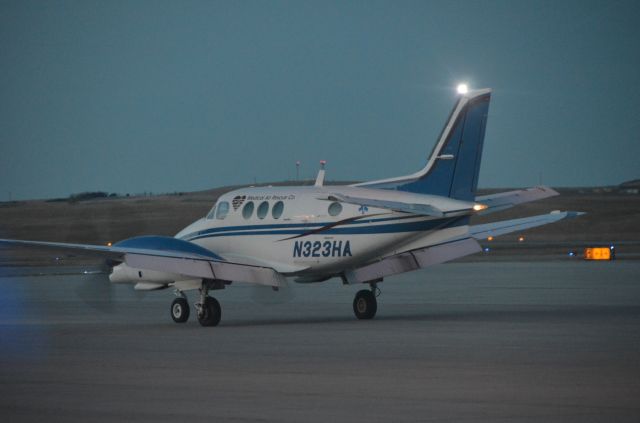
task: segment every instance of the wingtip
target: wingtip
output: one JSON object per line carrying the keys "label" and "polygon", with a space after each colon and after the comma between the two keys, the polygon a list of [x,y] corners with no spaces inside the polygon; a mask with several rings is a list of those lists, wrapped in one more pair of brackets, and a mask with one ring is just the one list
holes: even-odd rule
{"label": "wingtip", "polygon": [[557,191],[550,187],[545,185],[538,185],[533,188],[535,189],[541,190],[546,193],[547,193],[549,197],[554,196],[556,196],[561,195]]}
{"label": "wingtip", "polygon": [[574,218],[586,214],[586,212],[574,211],[565,211],[563,212],[559,210],[555,210],[550,213],[551,214],[557,214],[564,213],[565,215],[564,219],[565,218]]}

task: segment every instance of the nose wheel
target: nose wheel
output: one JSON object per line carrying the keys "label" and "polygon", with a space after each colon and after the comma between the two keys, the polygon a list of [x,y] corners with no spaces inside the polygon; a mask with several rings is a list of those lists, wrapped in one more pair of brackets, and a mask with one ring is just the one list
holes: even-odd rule
{"label": "nose wheel", "polygon": [[373,291],[369,290],[359,290],[356,295],[353,302],[353,308],[355,316],[359,319],[364,320],[371,319],[375,316],[377,309],[377,302],[376,297]]}
{"label": "nose wheel", "polygon": [[176,323],[183,323],[187,322],[190,314],[190,310],[188,302],[185,298],[180,297],[174,299],[171,305],[170,311],[172,319]]}

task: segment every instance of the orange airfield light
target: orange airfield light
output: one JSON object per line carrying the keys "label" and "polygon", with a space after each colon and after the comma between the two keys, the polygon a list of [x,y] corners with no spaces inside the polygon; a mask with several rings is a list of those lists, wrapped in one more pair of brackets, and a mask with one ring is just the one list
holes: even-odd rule
{"label": "orange airfield light", "polygon": [[607,247],[589,247],[584,249],[584,260],[612,260],[612,253],[611,248]]}
{"label": "orange airfield light", "polygon": [[487,239],[489,241],[493,241],[494,237],[492,236],[488,236]]}

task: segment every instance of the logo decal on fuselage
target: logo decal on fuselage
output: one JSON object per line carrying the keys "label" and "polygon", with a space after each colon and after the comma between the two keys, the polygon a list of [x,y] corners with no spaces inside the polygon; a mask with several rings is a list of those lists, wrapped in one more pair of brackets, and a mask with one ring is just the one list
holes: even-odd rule
{"label": "logo decal on fuselage", "polygon": [[344,241],[330,241],[295,241],[293,248],[293,257],[350,257],[352,254],[349,240]]}
{"label": "logo decal on fuselage", "polygon": [[241,195],[243,196],[237,195],[239,196],[235,196],[232,200],[232,204],[234,211],[238,209],[243,203],[246,199],[246,195]]}

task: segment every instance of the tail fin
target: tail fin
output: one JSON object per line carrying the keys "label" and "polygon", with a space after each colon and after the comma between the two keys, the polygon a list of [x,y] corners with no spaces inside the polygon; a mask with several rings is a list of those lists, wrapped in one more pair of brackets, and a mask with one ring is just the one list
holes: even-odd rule
{"label": "tail fin", "polygon": [[470,201],[474,199],[478,181],[487,117],[491,93],[491,89],[485,89],[470,92],[459,99],[452,111],[450,116],[426,165],[422,170],[412,175],[358,184],[358,186],[371,188],[394,189],[409,192],[444,196],[466,201]]}

